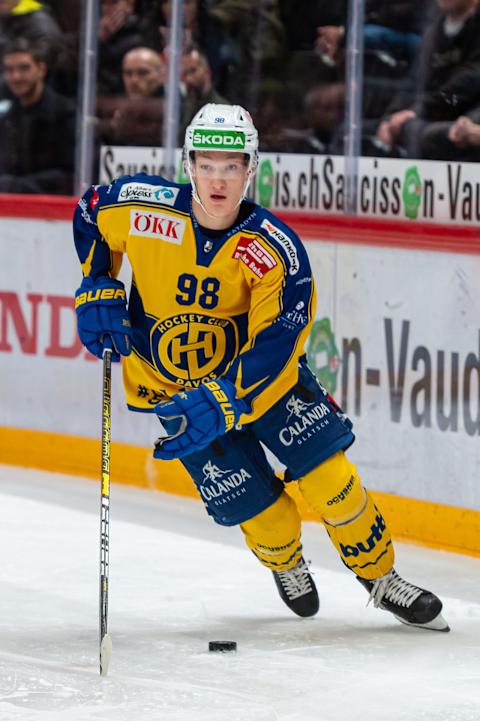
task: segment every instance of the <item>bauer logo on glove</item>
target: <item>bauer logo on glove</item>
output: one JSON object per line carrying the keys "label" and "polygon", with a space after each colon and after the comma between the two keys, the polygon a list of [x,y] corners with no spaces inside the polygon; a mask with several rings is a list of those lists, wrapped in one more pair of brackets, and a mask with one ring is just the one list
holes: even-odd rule
{"label": "bauer logo on glove", "polygon": [[125,287],[122,282],[106,276],[101,276],[95,279],[87,276],[83,280],[75,295],[75,308],[77,315],[78,334],[82,343],[95,356],[101,358],[103,353],[104,346],[107,336],[111,339],[113,348],[112,353],[112,361],[119,361],[121,355],[128,356],[131,351],[132,329],[127,308]]}
{"label": "bauer logo on glove", "polygon": [[236,418],[234,408],[230,402],[226,392],[222,388],[218,382],[215,381],[205,382],[204,386],[211,391],[215,399],[219,404],[220,409],[224,415],[224,417],[226,432],[230,431],[234,426],[236,422]]}
{"label": "bauer logo on glove", "polygon": [[76,296],[75,301],[75,309],[84,304],[101,301],[123,299],[126,303],[126,292],[124,288],[97,288],[95,291],[91,290],[87,292],[83,292]]}

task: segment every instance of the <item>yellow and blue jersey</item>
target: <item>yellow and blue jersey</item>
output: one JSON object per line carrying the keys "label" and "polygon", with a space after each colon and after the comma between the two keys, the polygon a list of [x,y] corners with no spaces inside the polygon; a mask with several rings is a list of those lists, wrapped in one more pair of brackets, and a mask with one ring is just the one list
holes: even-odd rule
{"label": "yellow and blue jersey", "polygon": [[139,411],[153,411],[155,405],[180,390],[195,388],[203,381],[223,377],[235,384],[238,396],[244,398],[252,411],[241,418],[241,422],[250,422],[260,417],[298,380],[298,365],[315,313],[315,288],[307,253],[297,235],[269,211],[254,203],[243,201],[238,223],[221,234],[205,232],[196,222],[191,205],[191,185],[176,184],[161,177],[139,174],[118,179],[108,186],[92,186],[79,202],[74,218],[74,233],[76,248],[85,276],[117,275],[125,254],[133,271],[128,307],[133,330],[133,352],[123,359],[123,376],[128,408]]}

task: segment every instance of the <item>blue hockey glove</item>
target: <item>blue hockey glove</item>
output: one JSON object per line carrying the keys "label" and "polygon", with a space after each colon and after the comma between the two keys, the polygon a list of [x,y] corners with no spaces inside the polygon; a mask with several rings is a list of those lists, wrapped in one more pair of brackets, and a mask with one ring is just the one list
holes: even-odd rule
{"label": "blue hockey glove", "polygon": [[247,404],[241,399],[235,398],[236,388],[231,382],[224,380],[216,380],[203,383],[196,389],[175,394],[170,401],[161,402],[155,407],[155,411],[169,436],[158,438],[155,443],[154,458],[168,460],[179,458],[205,448],[214,440],[234,428],[241,414],[247,410]]}
{"label": "blue hockey glove", "polygon": [[85,277],[80,287],[75,294],[75,308],[77,315],[78,334],[83,345],[94,355],[101,358],[103,352],[105,337],[110,336],[113,346],[112,361],[120,361],[120,355],[129,355],[131,351],[132,330],[127,310],[126,299],[126,292],[122,282],[104,275],[94,280],[90,277]]}

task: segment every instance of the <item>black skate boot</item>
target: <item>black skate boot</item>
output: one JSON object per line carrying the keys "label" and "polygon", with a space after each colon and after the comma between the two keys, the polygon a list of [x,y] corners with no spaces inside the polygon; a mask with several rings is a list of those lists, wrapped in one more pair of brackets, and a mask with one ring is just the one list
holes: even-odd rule
{"label": "black skate boot", "polygon": [[315,615],[319,608],[319,599],[315,584],[305,561],[302,556],[297,564],[291,570],[279,571],[272,571],[274,579],[282,599],[291,610],[298,615],[303,617],[307,617]]}
{"label": "black skate boot", "polygon": [[357,576],[357,578],[370,594],[370,600],[374,601],[374,606],[390,612],[400,621],[406,625],[440,631],[450,631],[449,626],[441,615],[442,603],[439,598],[429,591],[416,586],[404,580],[393,569],[390,573],[374,581],[364,579]]}

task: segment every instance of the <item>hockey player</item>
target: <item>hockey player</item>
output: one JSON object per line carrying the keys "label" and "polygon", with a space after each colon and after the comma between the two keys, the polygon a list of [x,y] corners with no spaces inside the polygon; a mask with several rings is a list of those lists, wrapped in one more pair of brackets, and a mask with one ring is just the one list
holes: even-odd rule
{"label": "hockey player", "polygon": [[[345,452],[354,440],[351,422],[319,383],[305,361],[304,345],[315,315],[315,287],[307,254],[297,235],[271,212],[244,198],[257,166],[258,134],[247,111],[239,106],[207,104],[195,115],[185,135],[184,164],[191,183],[183,186],[157,176],[138,175],[120,178],[108,186],[92,186],[79,202],[74,221],[75,243],[85,277],[75,296],[79,336],[90,352],[101,358],[104,339],[109,335],[114,347],[113,360],[124,356],[123,373],[128,408],[156,413],[167,433],[156,441],[154,452],[155,459],[179,458],[191,476],[208,511],[217,523],[228,526],[239,524],[249,548],[266,568],[271,569],[282,600],[299,616],[313,616],[319,608],[318,593],[302,554],[300,517],[294,502],[284,489],[286,483],[296,483],[308,505],[319,514],[344,564],[354,573],[376,604],[407,624],[447,632],[440,600],[432,593],[403,580],[393,568],[394,553],[388,527]],[[124,286],[116,277],[125,252],[134,271],[128,305]],[[262,443],[288,468],[281,482],[267,460]]]}

